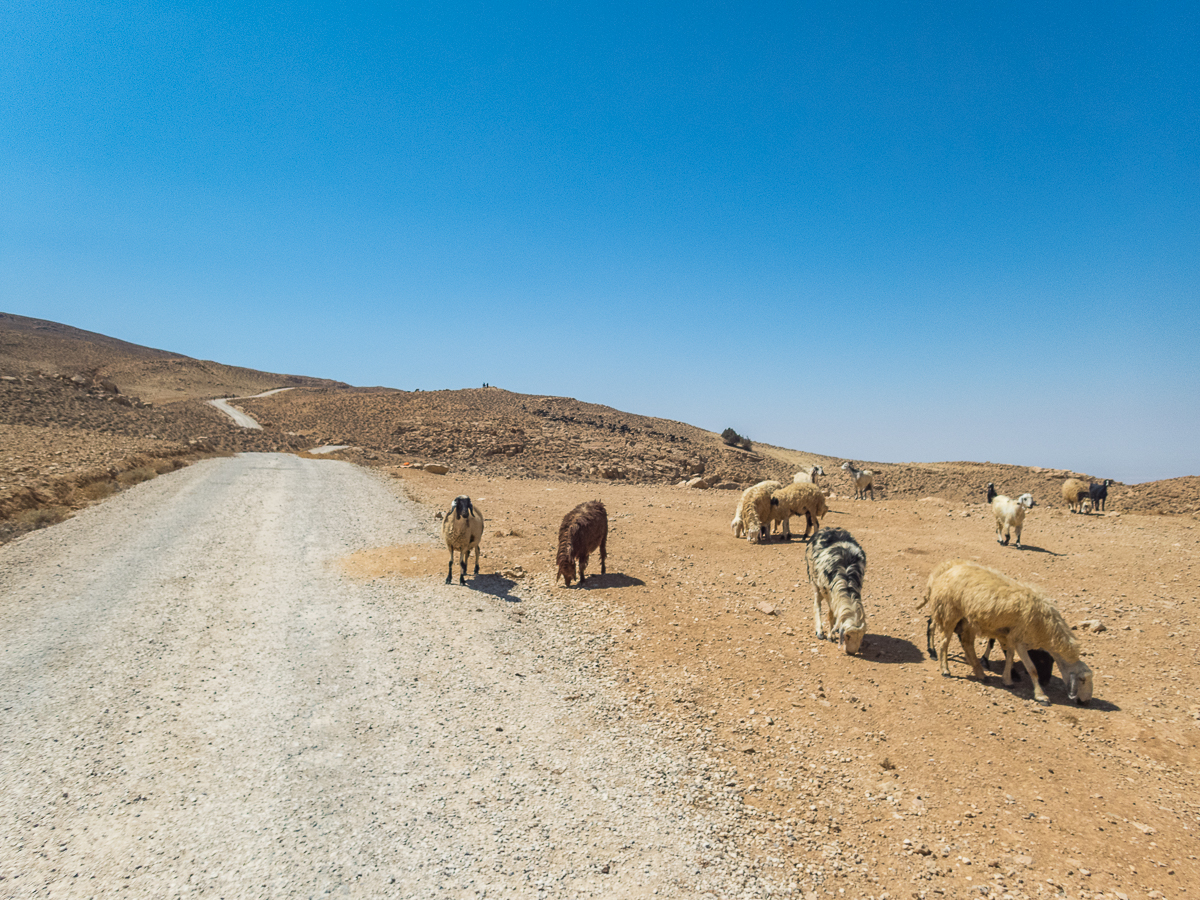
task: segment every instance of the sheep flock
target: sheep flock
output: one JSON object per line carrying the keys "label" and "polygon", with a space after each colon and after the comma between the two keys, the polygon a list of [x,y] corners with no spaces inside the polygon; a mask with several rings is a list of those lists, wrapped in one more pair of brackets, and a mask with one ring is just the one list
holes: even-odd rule
{"label": "sheep flock", "polygon": [[[1049,703],[1044,687],[1057,664],[1069,698],[1083,704],[1091,699],[1094,679],[1090,668],[1081,660],[1082,647],[1049,597],[999,571],[964,559],[949,559],[934,567],[918,609],[930,605],[926,639],[932,656],[938,631],[936,658],[942,675],[949,675],[948,647],[955,635],[975,678],[984,678],[984,669],[973,645],[979,637],[989,641],[983,661],[997,642],[1006,654],[1002,680],[1008,686],[1021,679],[1012,667],[1016,658],[1027,671],[1037,703]],[[738,499],[731,525],[733,536],[753,544],[770,543],[777,524],[784,542],[792,540],[791,517],[803,517],[804,564],[814,598],[814,629],[816,638],[835,640],[844,654],[855,657],[866,642],[867,625],[863,593],[867,551],[844,527],[822,527],[821,520],[834,512],[816,480],[825,473],[819,465],[797,471],[791,483],[766,480],[745,489]],[[555,583],[561,579],[566,587],[584,582],[590,554],[599,551],[601,577],[607,575],[608,512],[601,500],[580,503],[565,514],[558,529]],[[484,517],[468,496],[459,494],[442,516],[442,534],[450,555],[446,583],[453,581],[454,553],[459,553],[460,584],[466,584],[468,555],[475,553],[474,575],[478,576]],[[994,517],[997,543],[1020,548],[1027,513],[1037,505],[1029,492],[1013,499],[997,491],[994,483],[986,484],[986,500]],[[1061,492],[1072,512],[1086,511],[1089,503],[1104,504],[1111,480],[1087,483],[1074,478],[1065,480]],[[873,493],[873,473],[847,462],[842,465],[854,485],[856,500]]]}

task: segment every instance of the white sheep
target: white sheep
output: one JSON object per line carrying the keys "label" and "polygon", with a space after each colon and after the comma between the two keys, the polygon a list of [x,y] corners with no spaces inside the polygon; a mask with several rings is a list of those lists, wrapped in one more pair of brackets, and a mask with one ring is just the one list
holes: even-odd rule
{"label": "white sheep", "polygon": [[818,484],[818,477],[826,475],[823,469],[820,465],[802,468],[794,474],[793,483],[803,483]]}
{"label": "white sheep", "polygon": [[758,485],[754,485],[745,489],[739,500],[735,511],[735,515],[731,523],[731,526],[734,537],[739,539],[745,537],[745,531],[744,512],[748,498]]}
{"label": "white sheep", "polygon": [[1032,496],[1026,493],[1014,500],[1005,495],[999,494],[992,499],[991,504],[996,522],[996,541],[1007,546],[1010,537],[1015,537],[1015,548],[1021,548],[1021,534],[1026,513],[1034,504]]}
{"label": "white sheep", "polygon": [[855,499],[865,499],[865,495],[866,491],[870,491],[872,500],[874,500],[873,481],[873,472],[869,470],[861,470],[854,467],[851,462],[847,461],[841,466],[842,470],[847,471],[851,478],[855,486]]}
{"label": "white sheep", "polygon": [[790,517],[794,515],[805,517],[805,527],[802,537],[806,537],[811,529],[814,535],[820,527],[820,518],[829,513],[825,496],[815,484],[794,482],[773,492],[771,502],[771,517],[782,522],[782,533],[785,540],[790,540]]}
{"label": "white sheep", "polygon": [[[768,480],[758,483],[744,492],[739,505],[739,513],[746,538],[751,543],[762,543],[769,536],[772,522],[772,514],[771,495],[782,486],[780,482]],[[737,530],[735,524],[735,535]]]}
{"label": "white sheep", "polygon": [[[824,528],[816,533],[806,549],[808,576],[814,590],[814,619],[816,636],[820,639],[838,640],[840,648],[849,656],[858,652],[866,632],[866,621],[861,595],[867,557],[861,547],[846,530],[835,528]],[[823,622],[821,605],[822,598],[826,601],[827,614]]]}
{"label": "white sheep", "polygon": [[1048,651],[1058,665],[1070,698],[1081,704],[1089,703],[1093,689],[1093,672],[1081,659],[1081,648],[1061,613],[1045,595],[992,569],[962,559],[951,559],[938,566],[929,577],[924,598],[918,608],[930,602],[932,617],[941,634],[938,656],[942,676],[949,676],[948,649],[951,636],[962,623],[960,638],[964,654],[976,677],[983,679],[985,673],[973,649],[976,637],[996,638],[1006,650],[1006,662],[1003,679],[1005,685],[1012,685],[1011,670],[1013,650],[1019,655],[1034,686],[1034,699],[1041,704],[1049,703],[1030,652],[1033,647]]}
{"label": "white sheep", "polygon": [[[1089,484],[1078,479],[1070,478],[1064,481],[1062,488],[1062,496],[1071,512],[1090,512],[1091,506]],[[1085,501],[1087,505],[1086,511],[1084,507]]]}
{"label": "white sheep", "polygon": [[442,528],[443,537],[450,554],[446,583],[451,584],[455,550],[459,551],[461,568],[460,584],[465,584],[468,555],[473,548],[475,555],[474,575],[479,575],[480,542],[484,528],[484,519],[467,495],[461,495],[455,498],[443,519]]}

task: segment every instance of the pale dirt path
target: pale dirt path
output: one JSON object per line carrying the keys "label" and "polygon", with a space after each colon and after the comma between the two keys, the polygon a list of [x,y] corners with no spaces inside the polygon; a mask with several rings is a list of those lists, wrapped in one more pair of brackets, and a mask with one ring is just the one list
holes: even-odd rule
{"label": "pale dirt path", "polygon": [[[353,581],[336,561],[366,547],[431,541],[428,515],[388,492],[373,475],[345,463],[262,453],[205,462],[138,486],[62,524],[0,547],[0,823],[0,896],[353,896],[638,897],[761,896],[767,887],[731,840],[734,812],[720,804],[726,775],[696,754],[623,716],[588,653],[588,638],[518,614],[524,603],[499,579],[496,594],[399,578]],[[689,802],[710,806],[702,816]]]}

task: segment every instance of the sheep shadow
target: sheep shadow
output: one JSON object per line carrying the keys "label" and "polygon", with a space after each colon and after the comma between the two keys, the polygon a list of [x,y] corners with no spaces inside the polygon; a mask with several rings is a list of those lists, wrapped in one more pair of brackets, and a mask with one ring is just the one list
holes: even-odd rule
{"label": "sheep shadow", "polygon": [[879,635],[868,633],[858,654],[868,660],[890,664],[919,662],[924,659],[924,655],[918,646],[907,640],[887,635]]}
{"label": "sheep shadow", "polygon": [[1065,554],[1055,552],[1035,545],[1024,544],[1019,547],[1013,547],[1012,549],[1020,551],[1028,551],[1047,554],[1056,557],[1061,556],[1065,556]]}
{"label": "sheep shadow", "polygon": [[610,588],[621,588],[645,586],[645,582],[638,578],[621,573],[596,574],[588,575],[583,582],[579,582],[576,586],[586,590]]}
{"label": "sheep shadow", "polygon": [[472,590],[490,595],[510,603],[518,603],[522,601],[510,591],[516,586],[517,582],[500,574],[482,573],[468,581],[467,586]]}

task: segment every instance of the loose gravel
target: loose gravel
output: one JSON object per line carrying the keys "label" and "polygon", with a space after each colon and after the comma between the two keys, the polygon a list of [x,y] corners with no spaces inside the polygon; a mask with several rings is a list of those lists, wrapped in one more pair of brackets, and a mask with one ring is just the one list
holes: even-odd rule
{"label": "loose gravel", "polygon": [[605,637],[584,632],[544,594],[497,575],[466,587],[406,578],[352,579],[338,561],[365,548],[436,541],[427,511],[387,490],[375,474],[345,463],[271,454],[209,460],[133,488],[61,524],[0,547],[0,710],[0,896],[158,896],[737,897],[803,894],[797,874],[769,855],[772,828],[741,803],[736,776],[669,728],[633,716],[604,668]]}

